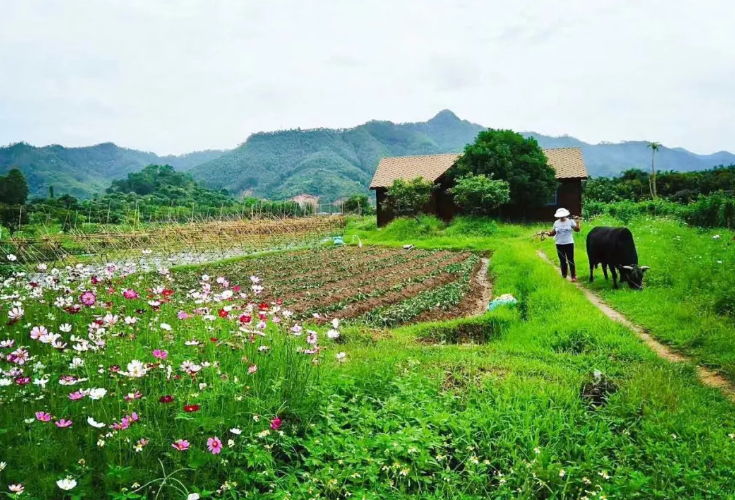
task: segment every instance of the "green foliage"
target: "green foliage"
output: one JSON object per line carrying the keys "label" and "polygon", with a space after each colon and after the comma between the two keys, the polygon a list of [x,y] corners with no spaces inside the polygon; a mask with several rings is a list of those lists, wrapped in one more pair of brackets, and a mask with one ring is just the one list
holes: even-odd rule
{"label": "green foliage", "polygon": [[424,211],[430,200],[434,186],[432,182],[425,180],[420,177],[407,181],[400,179],[396,179],[387,191],[387,197],[384,203],[385,209],[390,211],[397,216],[416,216]]}
{"label": "green foliage", "polygon": [[454,201],[465,213],[475,215],[485,216],[493,214],[498,207],[506,203],[510,200],[510,190],[508,182],[500,180],[496,180],[492,179],[492,175],[488,176],[482,174],[476,175],[470,173],[457,179],[454,187],[448,191],[454,196]]}
{"label": "green foliage", "polygon": [[363,194],[355,194],[342,203],[342,210],[346,213],[350,213],[360,215],[367,215],[374,214],[375,211],[370,204],[368,196]]}
{"label": "green foliage", "polygon": [[[676,172],[670,171],[657,173],[657,192],[658,196],[675,202],[686,203],[694,201],[701,195],[707,195],[719,192],[731,193],[735,192],[735,165],[721,166],[708,170],[689,172]],[[584,192],[585,201],[598,201],[606,203],[625,199],[636,201],[650,199],[649,174],[641,170],[633,169],[624,172],[620,177],[606,178],[602,177],[590,179],[585,183]]]}
{"label": "green foliage", "polygon": [[468,174],[480,174],[490,176],[495,179],[507,182],[510,190],[510,207],[515,215],[527,215],[536,207],[540,206],[553,194],[557,184],[554,170],[548,164],[545,155],[534,138],[527,138],[510,130],[498,130],[490,129],[480,133],[474,143],[466,146],[464,153],[454,168],[449,173],[458,179]]}
{"label": "green foliage", "polygon": [[424,237],[437,234],[444,228],[444,223],[434,216],[422,215],[423,216],[409,218],[401,217],[395,219],[381,230],[381,236],[386,239],[390,239],[398,241],[409,241],[414,237]]}
{"label": "green foliage", "polygon": [[28,185],[22,172],[16,168],[12,168],[5,177],[0,176],[0,204],[13,205],[21,205],[25,204],[28,194]]}
{"label": "green foliage", "polygon": [[28,209],[22,205],[8,205],[0,204],[0,225],[8,229],[11,234],[17,231],[22,226],[27,225],[30,221]]}

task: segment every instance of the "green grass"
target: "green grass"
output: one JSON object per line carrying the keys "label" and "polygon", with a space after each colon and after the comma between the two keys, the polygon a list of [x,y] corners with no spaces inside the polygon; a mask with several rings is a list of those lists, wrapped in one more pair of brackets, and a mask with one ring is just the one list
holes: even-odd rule
{"label": "green grass", "polygon": [[[663,362],[624,327],[604,317],[573,284],[563,282],[554,269],[535,254],[538,247],[553,248],[530,237],[538,227],[501,225],[491,230],[454,233],[428,221],[418,235],[405,228],[393,233],[378,231],[363,219],[349,225],[347,235],[359,234],[363,243],[490,251],[494,294],[512,293],[519,301],[514,309],[499,309],[480,317],[376,331],[358,323],[341,326],[342,336],[335,342],[320,340],[319,365],[303,354],[304,336],[294,337],[273,326],[264,338],[241,331],[232,320],[193,318],[177,324],[176,310],[194,307],[178,290],[159,312],[150,309],[145,296],[135,303],[115,298],[113,307],[122,316],[144,306],[138,326],[114,328],[105,352],[85,354],[84,373],[94,385],[108,387],[109,396],[99,401],[69,402],[66,393],[76,389],[57,385],[74,354],[35,344],[30,349],[53,378],[44,391],[35,385],[0,387],[0,460],[8,463],[0,475],[0,489],[21,481],[26,487],[25,498],[63,498],[54,481],[70,473],[80,484],[65,497],[133,499],[134,482],[154,481],[155,489],[139,492],[151,496],[162,486],[161,498],[186,499],[184,492],[198,491],[202,498],[310,498],[427,499],[732,498],[735,494],[735,412],[719,390],[702,387],[692,364]],[[161,368],[139,380],[110,375],[109,365],[137,358],[151,361],[150,349],[166,347],[175,368],[185,359],[212,363],[195,377],[167,380]],[[100,308],[69,316],[29,299],[25,318],[2,333],[28,346],[28,324],[72,322],[80,336]],[[108,422],[131,411],[139,411],[140,421],[97,446],[100,432],[85,424],[87,414]],[[62,429],[32,421],[34,410],[75,418],[74,428]],[[593,385],[595,370],[610,389],[600,405],[593,406],[585,396]],[[133,283],[141,292],[167,280],[150,274],[113,284],[120,290]],[[643,297],[656,287],[656,261],[645,259],[654,269],[646,292],[609,291],[610,297]],[[206,452],[207,436],[233,439],[218,456]],[[172,450],[171,441],[178,438],[189,438],[193,448],[185,453]],[[275,414],[284,418],[283,432],[264,433]],[[185,401],[203,403],[200,412],[185,413],[179,405]],[[157,402],[163,391],[175,395],[177,403],[172,407]],[[127,403],[121,396],[139,388],[145,397]],[[172,482],[161,483],[162,467],[169,473],[183,467]],[[151,440],[141,453],[133,447],[142,436]],[[642,258],[649,252],[644,236],[637,237]],[[159,328],[164,320],[175,326],[170,336]],[[201,347],[183,344],[193,336],[204,343]],[[333,355],[345,351],[346,361],[338,364]],[[256,350],[264,343],[272,348],[267,355]],[[255,362],[259,371],[248,376],[247,369]],[[233,426],[243,429],[239,436],[228,433]],[[220,303],[210,304],[215,317]]]}
{"label": "green grass", "polygon": [[[625,284],[618,290],[612,290],[612,280],[605,281],[600,268],[595,271],[596,282],[588,284],[589,268],[585,248],[586,233],[595,225],[622,225],[619,221],[608,218],[596,219],[583,225],[583,231],[576,237],[578,274],[581,281],[602,296],[608,303],[645,328],[656,338],[693,358],[699,363],[720,370],[735,381],[735,285],[732,280],[735,275],[735,244],[733,231],[693,228],[671,219],[647,217],[639,217],[627,224],[634,236],[641,265],[648,265],[652,267],[645,277],[643,291],[633,292]],[[552,240],[537,245],[556,261],[556,256]],[[719,233],[720,239],[712,238]]]}

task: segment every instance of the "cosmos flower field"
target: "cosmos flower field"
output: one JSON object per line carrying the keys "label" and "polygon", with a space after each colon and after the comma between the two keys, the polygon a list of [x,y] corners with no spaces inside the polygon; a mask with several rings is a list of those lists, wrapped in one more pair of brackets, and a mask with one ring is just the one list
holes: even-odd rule
{"label": "cosmos flower field", "polygon": [[[345,319],[366,325],[399,324],[427,315],[437,300],[444,301],[438,315],[460,315],[459,302],[470,289],[470,276],[480,260],[471,253],[349,247],[284,252],[173,271],[162,267],[146,272],[134,263],[50,268],[42,263],[33,269],[17,269],[3,281],[0,299],[4,325],[0,341],[0,425],[4,446],[0,455],[7,492],[33,498],[115,491],[130,498],[161,490],[162,485],[172,498],[194,498],[208,487],[221,494],[228,488],[224,465],[253,464],[258,452],[269,451],[286,434],[303,428],[314,415],[317,398],[315,383],[321,363],[340,365],[349,359],[340,347],[340,322]],[[167,474],[182,468],[194,470],[188,478],[166,480]]]}

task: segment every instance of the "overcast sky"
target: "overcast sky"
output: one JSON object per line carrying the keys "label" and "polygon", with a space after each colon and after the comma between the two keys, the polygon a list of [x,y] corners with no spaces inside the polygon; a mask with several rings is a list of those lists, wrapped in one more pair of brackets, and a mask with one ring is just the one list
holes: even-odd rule
{"label": "overcast sky", "polygon": [[288,128],[350,127],[374,118],[400,122],[425,120],[447,107],[461,117],[486,126],[530,130],[551,135],[569,134],[587,141],[653,140],[703,153],[735,149],[735,3],[730,0],[445,0],[0,0],[0,145],[23,140],[35,145],[58,144],[78,146],[111,141],[123,146],[164,154],[237,146],[253,132]]}

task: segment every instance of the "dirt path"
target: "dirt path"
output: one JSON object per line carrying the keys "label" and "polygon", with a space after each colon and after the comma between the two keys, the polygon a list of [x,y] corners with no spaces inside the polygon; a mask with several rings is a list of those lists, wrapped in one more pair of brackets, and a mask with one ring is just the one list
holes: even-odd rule
{"label": "dirt path", "polygon": [[482,264],[476,275],[476,279],[481,288],[481,292],[476,301],[476,304],[472,314],[474,316],[483,315],[487,310],[490,299],[492,296],[492,285],[488,278],[489,262],[490,262],[489,258],[482,258],[481,261]]}
{"label": "dirt path", "polygon": [[[588,300],[609,318],[622,324],[631,330],[651,349],[660,357],[671,362],[695,362],[691,359],[678,353],[655,339],[641,327],[634,324],[623,315],[609,306],[596,294],[577,282],[573,284],[584,293]],[[705,367],[697,365],[697,373],[702,383],[707,386],[720,389],[731,401],[735,402],[735,385],[721,375]],[[544,260],[558,269],[557,265],[542,251],[538,249],[537,254]]]}

